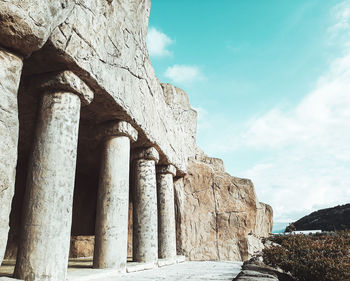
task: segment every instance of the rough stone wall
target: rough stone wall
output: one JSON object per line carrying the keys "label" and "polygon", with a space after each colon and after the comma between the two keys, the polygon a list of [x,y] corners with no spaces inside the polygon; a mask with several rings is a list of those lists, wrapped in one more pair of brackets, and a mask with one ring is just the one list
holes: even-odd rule
{"label": "rough stone wall", "polygon": [[[118,118],[129,121],[139,129],[139,140],[136,145],[152,144],[156,146],[161,154],[161,162],[174,164],[178,169],[179,174],[185,174],[189,149],[188,140],[192,139],[185,123],[176,122],[172,110],[165,101],[162,87],[155,75],[147,52],[146,41],[150,4],[150,0],[118,1],[80,1],[75,4],[69,15],[63,23],[53,30],[44,48],[29,59],[30,67],[25,68],[25,75],[56,70],[64,65],[74,70],[95,92],[95,99],[91,107],[91,111],[96,111],[95,122]],[[48,65],[43,63],[43,58],[49,58],[56,63]]]}
{"label": "rough stone wall", "polygon": [[38,50],[45,44],[53,29],[63,22],[74,7],[76,1],[72,0],[48,0],[44,1],[40,0],[0,0],[0,45],[16,52],[24,56],[29,56],[33,52]]}
{"label": "rough stone wall", "polygon": [[70,255],[69,253],[70,258],[93,257],[94,251],[95,237],[93,236],[73,236],[71,237],[70,246]]}
{"label": "rough stone wall", "polygon": [[19,83],[19,79],[22,68],[22,61],[20,58],[0,49],[0,63],[2,67],[0,67],[0,152],[0,262],[2,261],[6,245],[9,228],[9,218],[11,207],[11,203],[15,190],[15,176],[17,157],[18,131],[19,129],[17,97],[17,91]]}
{"label": "rough stone wall", "polygon": [[[16,191],[11,216],[11,233],[9,238],[8,255],[14,257],[16,251],[28,163],[37,117],[38,94],[31,83],[33,75],[69,69],[78,75],[94,91],[95,97],[90,106],[82,108],[79,133],[78,155],[74,201],[72,235],[94,236],[96,200],[101,149],[95,134],[100,123],[112,119],[121,119],[129,122],[136,127],[139,133],[139,139],[132,148],[154,145],[161,155],[160,164],[171,163],[177,167],[178,178],[187,172],[188,158],[197,155],[195,160],[191,160],[189,172],[185,178],[176,182],[179,253],[184,253],[192,259],[241,259],[247,256],[251,248],[259,247],[256,236],[247,234],[251,231],[258,236],[264,235],[270,227],[272,212],[258,204],[251,181],[230,177],[225,171],[221,160],[205,157],[197,150],[196,139],[197,113],[192,109],[185,92],[171,85],[160,83],[155,74],[148,55],[146,39],[150,9],[150,0],[0,0],[0,46],[25,57],[21,85],[18,96],[19,110],[19,145],[16,181]],[[18,84],[5,69],[7,64],[0,60],[2,64],[0,70],[0,86],[10,90],[8,95],[0,96],[0,124],[11,124],[0,132],[0,140],[7,139],[11,142],[5,152],[1,150],[0,175],[0,202],[11,201],[13,190],[14,168],[17,156],[18,118],[14,109],[17,101],[14,90],[2,81],[13,81]],[[0,207],[0,237],[8,232],[8,210]],[[73,240],[80,245],[91,244],[93,239],[78,238]],[[19,77],[21,62],[15,68]],[[267,228],[258,226],[257,220]],[[0,242],[0,259],[2,250]]]}
{"label": "rough stone wall", "polygon": [[182,134],[186,136],[186,140],[184,141],[183,145],[185,145],[187,150],[186,154],[189,158],[195,156],[197,148],[196,140],[197,128],[197,112],[191,107],[190,102],[188,96],[185,91],[174,86],[170,84],[161,83],[163,90],[166,104],[169,106],[173,115],[176,124],[182,124],[181,130]]}
{"label": "rough stone wall", "polygon": [[150,0],[115,1],[85,0],[62,0],[58,1],[24,0],[18,0],[12,1],[0,0],[0,46],[4,46],[29,58],[25,61],[23,80],[31,80],[31,75],[67,69],[72,70],[91,87],[95,94],[93,104],[89,107],[91,123],[97,124],[104,121],[118,118],[131,122],[139,131],[139,140],[136,146],[155,145],[161,154],[161,164],[173,163],[177,168],[179,176],[186,172],[188,154],[192,152],[188,141],[193,139],[192,131],[186,128],[187,123],[176,122],[172,109],[165,101],[163,89],[155,75],[149,57],[146,45],[146,39],[150,9]]}
{"label": "rough stone wall", "polygon": [[[176,100],[180,95],[171,95],[167,89],[163,87],[156,77],[149,59],[146,43],[150,0],[114,1],[86,0],[50,0],[46,1],[36,0],[0,0],[0,47],[5,47],[25,57],[21,86],[18,95],[20,132],[16,185],[16,190],[11,217],[11,227],[10,244],[15,246],[7,247],[12,256],[16,253],[15,245],[18,239],[28,163],[36,125],[39,96],[31,81],[34,75],[66,69],[72,70],[91,87],[95,94],[95,98],[90,106],[82,108],[78,150],[78,156],[74,202],[72,235],[94,235],[97,185],[101,151],[99,143],[95,136],[96,130],[100,123],[112,119],[121,119],[131,122],[139,131],[139,139],[132,148],[155,145],[161,156],[160,164],[171,163],[178,167],[178,175],[183,175],[186,170],[188,156],[191,155],[195,136],[196,112],[191,109],[186,95],[182,94],[183,103]],[[13,166],[16,164],[18,125],[12,127],[9,137],[16,141],[1,156]],[[3,177],[0,181],[8,186],[6,195],[0,195],[7,201],[11,201],[14,187],[13,182],[8,185]],[[0,217],[5,219],[1,232],[8,233],[8,210],[6,215]],[[6,118],[0,120],[5,124],[11,124],[12,120]],[[15,106],[16,96],[13,101]],[[4,207],[0,212],[5,212]]]}
{"label": "rough stone wall", "polygon": [[272,232],[273,222],[273,212],[271,206],[261,202],[257,202],[257,211],[255,223],[255,230],[249,233],[247,237],[247,242],[248,252],[250,256],[256,253],[259,253],[263,247],[264,247],[260,238],[268,236]]}
{"label": "rough stone wall", "polygon": [[175,186],[176,201],[177,227],[178,252],[187,256],[192,260],[246,260],[256,251],[260,250],[262,246],[259,238],[266,237],[272,230],[272,209],[267,205],[258,202],[255,193],[253,184],[250,180],[233,177],[225,172],[221,159],[210,158],[203,155],[189,160],[188,175],[176,181]]}
{"label": "rough stone wall", "polygon": [[265,233],[271,233],[273,225],[273,211],[271,206],[267,204],[260,202],[259,201],[256,223],[255,234],[258,236],[263,237],[267,234]]}

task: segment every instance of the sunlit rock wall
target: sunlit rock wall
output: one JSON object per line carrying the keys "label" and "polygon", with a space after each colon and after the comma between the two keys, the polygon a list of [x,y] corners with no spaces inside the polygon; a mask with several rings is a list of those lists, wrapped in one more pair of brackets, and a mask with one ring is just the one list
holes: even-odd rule
{"label": "sunlit rock wall", "polygon": [[[197,113],[192,109],[185,91],[168,84],[162,84],[156,77],[148,55],[146,39],[151,4],[149,0],[0,0],[0,47],[11,51],[19,57],[17,72],[21,72],[21,59],[24,59],[20,90],[18,94],[19,112],[19,137],[15,200],[12,205],[10,245],[7,252],[15,257],[21,215],[28,163],[36,122],[39,96],[31,82],[34,75],[69,69],[78,75],[96,94],[90,106],[82,108],[81,115],[72,232],[77,237],[75,256],[87,246],[91,252],[92,238],[84,239],[79,236],[94,236],[94,227],[100,148],[95,136],[100,123],[113,119],[121,119],[129,122],[136,127],[139,133],[139,139],[132,148],[143,146],[155,146],[161,155],[160,164],[171,163],[177,167],[176,196],[177,202],[178,250],[193,259],[245,259],[258,244],[257,239],[270,231],[272,211],[257,201],[252,183],[248,180],[234,178],[225,173],[222,161],[206,157],[196,146]],[[1,110],[8,105],[12,108],[11,115],[0,111],[0,124],[10,124],[6,130],[1,131],[12,143],[0,156],[4,166],[10,160],[12,169],[4,178],[9,178],[8,182],[2,181],[0,203],[11,200],[14,188],[14,173],[17,151],[18,126],[16,97],[14,92],[8,98],[1,96]],[[0,209],[1,235],[8,232],[8,210]],[[5,70],[0,70],[1,77],[9,77]],[[2,78],[0,85],[5,85]]]}
{"label": "sunlit rock wall", "polygon": [[176,198],[177,226],[178,251],[193,260],[232,260],[236,261],[245,260],[263,248],[260,238],[268,236],[272,230],[272,210],[270,206],[258,202],[251,180],[233,177],[226,173],[222,160],[208,157],[201,153],[189,161],[188,174],[175,182]]}

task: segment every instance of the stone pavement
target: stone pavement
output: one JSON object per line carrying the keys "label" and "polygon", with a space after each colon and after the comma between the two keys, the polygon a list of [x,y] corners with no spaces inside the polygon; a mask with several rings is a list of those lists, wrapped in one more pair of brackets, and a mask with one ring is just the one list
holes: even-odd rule
{"label": "stone pavement", "polygon": [[[101,270],[91,269],[91,260],[86,260],[86,262],[79,261],[74,263],[71,260],[68,276],[68,281],[151,281],[160,281],[164,280],[169,281],[180,281],[184,280],[189,281],[232,281],[240,272],[242,264],[241,262],[214,262],[208,261],[200,262],[193,261],[180,263],[173,265],[161,267],[153,269],[121,274],[107,270]],[[0,276],[11,276],[13,271],[14,262],[7,262],[5,267],[4,264],[0,270]]]}
{"label": "stone pavement", "polygon": [[113,277],[101,279],[97,281],[160,281],[164,280],[169,281],[180,281],[184,280],[191,281],[208,281],[212,280],[219,281],[231,281],[239,274],[242,263],[238,262],[186,262],[184,263],[178,264],[155,269],[124,274],[117,277]]}

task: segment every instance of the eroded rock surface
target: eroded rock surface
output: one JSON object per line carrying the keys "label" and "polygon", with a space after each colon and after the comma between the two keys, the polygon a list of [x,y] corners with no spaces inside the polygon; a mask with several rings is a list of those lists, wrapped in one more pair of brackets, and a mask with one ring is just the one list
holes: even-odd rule
{"label": "eroded rock surface", "polygon": [[[81,237],[89,235],[89,239],[80,238],[73,243],[72,255],[82,256],[91,255],[95,225],[97,188],[100,168],[101,142],[97,132],[103,122],[118,119],[129,122],[138,132],[138,140],[131,145],[131,150],[144,147],[154,147],[160,155],[159,165],[175,165],[178,179],[188,173],[186,177],[176,181],[178,251],[195,260],[242,260],[261,247],[259,238],[271,231],[272,211],[270,207],[257,201],[251,180],[235,178],[227,174],[220,159],[206,157],[196,146],[197,112],[191,108],[186,92],[169,84],[163,84],[157,79],[150,61],[146,45],[150,0],[113,1],[89,0],[0,0],[0,48],[5,48],[18,54],[8,61],[1,57],[0,80],[0,126],[7,124],[0,132],[2,142],[0,169],[0,202],[12,200],[15,168],[17,156],[18,122],[19,117],[19,140],[15,198],[12,206],[10,241],[7,250],[10,257],[16,256],[28,163],[38,118],[40,98],[35,82],[39,75],[60,71],[69,70],[85,83],[95,95],[91,105],[81,108],[74,196],[72,235]],[[5,208],[0,208],[0,239],[7,236],[9,205]],[[22,67],[22,55],[25,59],[18,98],[19,112],[17,116],[17,99],[16,94]],[[0,240],[0,262],[4,246]],[[129,253],[131,253],[131,237],[129,233]],[[129,226],[133,223],[131,218]]]}
{"label": "eroded rock surface", "polygon": [[94,240],[95,240],[94,236],[73,236],[71,237],[70,248],[70,258],[75,258],[88,257],[92,258],[93,257],[94,249]]}
{"label": "eroded rock surface", "polygon": [[15,189],[15,177],[17,157],[18,132],[19,128],[17,94],[22,68],[22,59],[4,50],[0,49],[0,264],[3,258],[5,250],[9,228],[9,217],[11,209],[11,204]]}
{"label": "eroded rock surface", "polygon": [[236,277],[233,281],[297,281],[291,275],[278,268],[274,268],[269,266],[264,263],[261,257],[254,257],[250,260],[245,262],[242,267],[242,270]]}
{"label": "eroded rock surface", "polygon": [[[173,163],[178,169],[178,174],[186,173],[187,159],[191,153],[194,137],[192,128],[196,118],[188,120],[185,114],[180,123],[177,114],[169,104],[169,98],[165,99],[169,91],[167,87],[163,87],[155,75],[148,54],[146,43],[150,5],[150,0],[124,1],[87,1],[79,0],[75,5],[63,23],[53,30],[46,44],[42,50],[34,54],[28,61],[28,65],[25,69],[25,74],[30,75],[45,72],[50,72],[67,66],[75,71],[95,92],[95,100],[90,108],[93,113],[93,118],[92,122],[97,123],[118,118],[129,122],[139,130],[139,140],[135,146],[155,145],[161,154],[161,163]],[[188,104],[186,110],[195,113]],[[49,59],[55,63],[45,63]]]}
{"label": "eroded rock surface", "polygon": [[[10,147],[8,144],[1,155],[5,160],[1,162],[12,168],[6,171],[12,178],[11,182],[7,182],[8,175],[1,178],[1,183],[6,186],[7,194],[2,196],[9,202],[7,209],[3,208],[0,212],[7,212],[1,219],[5,220],[0,232],[8,233],[8,215],[14,190],[14,169],[17,157],[18,119],[20,124],[16,184],[16,191],[11,218],[11,244],[8,248],[9,255],[16,253],[16,246],[20,231],[21,216],[28,164],[34,138],[34,133],[38,118],[37,114],[41,98],[34,83],[38,75],[65,70],[72,71],[89,86],[95,95],[93,103],[81,109],[76,180],[74,195],[73,226],[72,235],[94,235],[96,208],[96,199],[101,150],[100,143],[96,133],[102,122],[117,119],[128,121],[137,129],[140,138],[131,148],[155,146],[160,155],[160,164],[174,164],[180,177],[187,170],[187,158],[192,155],[195,139],[197,114],[190,106],[187,95],[181,90],[169,85],[161,84],[155,75],[148,54],[146,43],[150,5],[150,0],[116,1],[82,0],[38,1],[23,0],[19,1],[0,0],[0,47],[5,47],[26,58],[22,78],[18,70],[17,85],[21,77],[21,86],[18,94],[19,116],[14,112],[13,116],[0,119],[5,124],[11,124],[10,130],[1,132],[13,140]],[[12,96],[11,107],[17,106],[16,96]],[[1,72],[5,73],[8,64],[3,64]]]}
{"label": "eroded rock surface", "polygon": [[[193,142],[195,137],[196,115],[188,103],[183,111],[174,110],[174,107],[181,108],[169,96],[169,87],[161,84],[155,75],[149,57],[146,45],[146,39],[150,9],[150,0],[117,1],[79,0],[42,1],[38,0],[0,0],[0,45],[28,58],[25,62],[23,80],[33,80],[33,75],[64,70],[72,70],[89,85],[96,95],[95,100],[88,111],[91,125],[114,119],[121,119],[129,122],[138,129],[140,136],[136,146],[155,146],[160,151],[162,164],[172,163],[177,167],[179,175],[186,173],[187,159],[192,152]],[[26,87],[29,93],[36,90]]]}
{"label": "eroded rock surface", "polygon": [[[177,226],[178,251],[187,256],[192,260],[245,260],[255,252],[261,250],[262,246],[259,238],[268,236],[272,229],[272,209],[267,205],[258,202],[255,193],[253,184],[250,180],[233,177],[226,173],[222,160],[208,157],[202,154],[189,161],[188,174],[182,179],[177,180],[175,184],[176,196]],[[264,222],[265,226],[260,226],[260,222]]]}
{"label": "eroded rock surface", "polygon": [[76,1],[72,0],[48,0],[44,1],[40,0],[0,0],[0,45],[16,51],[20,54],[27,56],[39,49],[44,45],[54,28],[61,24],[72,10]]}

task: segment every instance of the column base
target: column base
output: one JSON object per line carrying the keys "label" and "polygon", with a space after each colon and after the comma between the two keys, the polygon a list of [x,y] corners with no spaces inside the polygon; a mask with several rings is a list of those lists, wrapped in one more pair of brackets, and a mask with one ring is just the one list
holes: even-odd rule
{"label": "column base", "polygon": [[187,257],[183,256],[176,256],[176,257],[165,259],[158,259],[158,261],[154,262],[147,263],[135,262],[128,262],[127,267],[127,271],[128,273],[146,270],[172,265],[185,262]]}
{"label": "column base", "polygon": [[[67,281],[86,281],[101,280],[125,275],[125,271],[123,272],[117,270],[103,269],[94,269],[88,268],[90,269],[78,269],[72,270],[72,269],[68,271],[68,277]],[[128,262],[126,268],[126,274],[131,273],[154,269],[158,268],[177,264],[182,263],[186,261],[186,256],[177,256],[170,259],[161,259],[155,262],[148,263]],[[5,281],[10,281],[9,279]]]}
{"label": "column base", "polygon": [[182,263],[186,261],[186,257],[184,256],[176,256],[176,257],[165,259],[159,259],[158,262],[158,267],[162,267],[175,264]]}
{"label": "column base", "polygon": [[[67,281],[85,281],[102,280],[122,276],[126,274],[136,272],[154,269],[177,264],[182,263],[186,261],[186,256],[177,256],[170,259],[161,259],[155,262],[150,263],[146,263],[128,262],[125,270],[105,269],[92,269],[92,259],[88,258],[70,259]],[[0,269],[0,275],[12,276],[14,268],[14,261],[5,261],[6,266],[3,265]],[[7,277],[0,277],[0,281],[24,281]]]}
{"label": "column base", "polygon": [[141,262],[131,262],[127,264],[127,273],[129,273],[141,271],[153,269],[158,267],[158,263],[156,262],[143,263]]}

